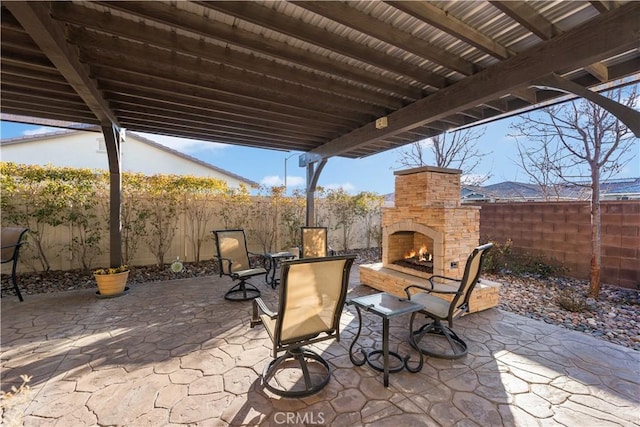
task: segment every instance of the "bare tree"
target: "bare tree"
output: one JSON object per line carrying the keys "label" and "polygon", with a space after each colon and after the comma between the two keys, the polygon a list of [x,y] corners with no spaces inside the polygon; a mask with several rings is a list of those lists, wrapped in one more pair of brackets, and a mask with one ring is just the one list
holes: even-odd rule
{"label": "bare tree", "polygon": [[[638,145],[638,140],[614,115],[602,107],[587,100],[581,99],[545,108],[537,112],[522,116],[520,122],[513,125],[518,134],[540,147],[551,144],[559,151],[548,157],[544,156],[538,157],[538,165],[532,166],[531,170],[552,170],[554,176],[562,182],[590,188],[591,198],[591,265],[589,295],[594,298],[598,298],[600,286],[601,244],[600,209],[600,181],[618,173],[634,156],[631,148]],[[603,95],[631,108],[638,107],[637,85],[629,88],[610,91]],[[553,160],[554,166],[540,164]]]}
{"label": "bare tree", "polygon": [[[525,141],[518,139],[518,134],[513,135],[516,139],[518,153],[517,166],[522,169],[529,178],[530,182],[537,184],[545,201],[554,200],[559,200],[564,187],[561,183],[562,181],[560,177],[563,171],[566,167],[563,155],[563,150],[559,146],[561,142],[551,139],[543,138],[536,144],[529,144]],[[521,123],[517,123],[512,126],[517,129],[520,129]]]}
{"label": "bare tree", "polygon": [[[466,176],[471,176],[483,157],[489,153],[480,153],[477,147],[478,140],[484,135],[486,128],[469,128],[439,135],[434,137],[409,144],[406,148],[400,151],[398,162],[402,167],[421,167],[429,164],[429,159],[433,158],[433,163],[436,167],[461,169]],[[482,181],[489,177],[485,177]]]}

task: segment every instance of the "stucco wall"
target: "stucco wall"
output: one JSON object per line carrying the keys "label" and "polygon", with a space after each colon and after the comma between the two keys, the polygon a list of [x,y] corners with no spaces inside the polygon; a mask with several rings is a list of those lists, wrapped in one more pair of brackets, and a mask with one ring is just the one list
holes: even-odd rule
{"label": "stucco wall", "polygon": [[[480,204],[480,230],[481,242],[489,238],[501,244],[511,238],[514,250],[542,256],[548,261],[569,268],[568,275],[579,278],[588,278],[590,269],[590,212],[588,202],[536,202],[532,203],[492,203]],[[634,289],[640,288],[640,201],[605,201],[601,203],[602,213],[602,265],[601,274],[602,282]],[[65,270],[79,267],[65,247],[73,237],[69,227],[59,226],[51,233],[47,232],[47,241],[45,245],[52,248],[50,259],[53,269]],[[187,219],[181,218],[178,222],[179,230],[164,260],[170,262],[178,256],[185,261],[193,261],[193,251],[185,232]],[[361,248],[365,246],[365,231],[363,223],[355,224],[349,248]],[[329,244],[336,250],[342,249],[341,230],[329,228]],[[155,258],[142,246],[134,264],[155,264]],[[201,259],[212,259],[214,250],[212,239],[204,243]],[[287,250],[282,230],[278,230],[273,250]],[[218,219],[208,226],[209,230],[224,228],[222,221]],[[105,265],[109,262],[106,247],[105,254],[96,261],[96,265]],[[249,240],[250,251],[262,252],[259,243]],[[29,271],[22,261],[18,271]]]}
{"label": "stucco wall", "polygon": [[[43,247],[52,270],[67,270],[80,268],[80,261],[74,257],[69,248],[70,243],[79,236],[73,234],[79,232],[66,225],[59,225],[55,227],[44,225],[42,230],[43,242]],[[195,260],[195,254],[189,230],[188,219],[186,215],[180,213],[177,220],[175,235],[164,257],[165,263],[170,263],[178,257],[184,261],[190,262]],[[217,229],[225,229],[225,224],[223,218],[214,215],[205,228],[205,240],[201,247],[200,260],[209,260],[213,258],[215,253],[213,237],[210,231]],[[21,250],[18,272],[38,271],[42,268],[38,261],[35,244],[28,244]],[[264,248],[250,230],[260,228],[260,220],[250,216],[241,220],[246,231],[249,250],[255,253],[264,253]],[[100,244],[101,254],[92,259],[91,266],[95,268],[109,265],[109,239],[107,225],[105,223]],[[148,265],[156,263],[156,259],[142,238],[131,265]],[[363,248],[366,244],[365,229],[364,222],[353,224],[350,241],[349,248]],[[343,240],[342,229],[336,229],[329,219],[328,236],[328,242],[332,249],[343,250]],[[287,237],[282,226],[274,230],[275,234],[271,251],[288,250]],[[11,264],[0,264],[0,270],[3,274],[10,273]],[[327,210],[320,205],[316,207],[321,217],[328,217]],[[217,212],[214,200],[209,211]],[[258,203],[258,198],[254,198],[254,203]],[[376,241],[371,243],[376,246]],[[275,223],[280,224],[279,219]]]}

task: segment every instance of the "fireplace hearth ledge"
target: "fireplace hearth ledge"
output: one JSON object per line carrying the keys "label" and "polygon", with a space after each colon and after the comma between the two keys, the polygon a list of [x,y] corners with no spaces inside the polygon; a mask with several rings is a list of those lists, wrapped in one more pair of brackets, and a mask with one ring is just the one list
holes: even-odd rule
{"label": "fireplace hearth ledge", "polygon": [[[381,291],[390,293],[400,297],[406,297],[404,290],[405,287],[413,284],[429,287],[429,283],[428,279],[404,273],[384,267],[382,263],[376,263],[372,264],[364,264],[359,266],[360,282],[370,287]],[[480,278],[471,296],[469,304],[470,313],[477,312],[497,306],[499,302],[499,289],[501,283]],[[445,295],[436,295],[450,301],[451,297]],[[455,290],[454,285],[451,290]]]}

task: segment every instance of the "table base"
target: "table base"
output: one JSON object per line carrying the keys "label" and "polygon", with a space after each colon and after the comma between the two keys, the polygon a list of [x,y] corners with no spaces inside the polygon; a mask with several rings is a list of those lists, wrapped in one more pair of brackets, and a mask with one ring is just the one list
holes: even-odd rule
{"label": "table base", "polygon": [[286,260],[295,259],[295,254],[288,252],[280,252],[278,253],[271,253],[265,254],[266,260],[268,261],[265,265],[266,272],[265,277],[266,283],[270,285],[274,289],[279,285],[280,279],[276,277],[276,271],[278,267],[281,262]]}
{"label": "table base", "polygon": [[[406,366],[405,359],[395,352],[389,351],[387,355],[393,357],[402,363],[398,366],[393,367],[389,365],[389,360],[384,360],[384,350],[373,350],[367,353],[364,353],[365,359],[369,366],[376,370],[380,372],[384,372],[384,365],[388,366],[388,373],[394,373],[402,371]],[[377,361],[370,359],[376,355],[383,355],[383,364],[381,364]]]}
{"label": "table base", "polygon": [[[406,368],[410,373],[417,373],[422,369],[424,361],[422,353],[418,350],[419,360],[415,367],[409,366],[410,358],[409,354],[404,358],[397,353],[389,350],[389,318],[386,316],[382,316],[383,324],[383,332],[382,349],[374,349],[368,352],[361,348],[362,359],[358,359],[354,354],[353,349],[360,336],[362,328],[362,316],[359,304],[354,304],[357,313],[358,321],[358,329],[355,337],[349,348],[349,357],[352,363],[356,366],[362,366],[365,362],[374,369],[383,373],[383,385],[388,388],[389,380],[389,373],[394,373],[399,372]],[[389,363],[389,355],[401,362],[400,366],[391,367]],[[371,356],[382,354],[384,359],[381,367],[379,362],[371,360]],[[409,340],[411,344],[415,343],[411,334]],[[372,313],[379,315],[374,310]],[[368,311],[373,307],[367,307]]]}

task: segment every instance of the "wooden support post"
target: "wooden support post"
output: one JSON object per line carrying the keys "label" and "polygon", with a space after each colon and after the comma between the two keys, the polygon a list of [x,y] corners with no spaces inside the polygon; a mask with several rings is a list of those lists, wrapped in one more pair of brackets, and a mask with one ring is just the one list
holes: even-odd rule
{"label": "wooden support post", "polygon": [[121,169],[121,144],[123,135],[118,127],[112,124],[111,126],[103,126],[102,129],[105,140],[108,158],[110,178],[110,266],[115,267],[120,266],[122,262],[121,227],[121,192],[122,188]]}
{"label": "wooden support post", "polygon": [[317,182],[320,174],[327,162],[326,157],[318,163],[316,168],[316,163],[311,162],[306,165],[307,169],[306,202],[306,226],[315,226],[315,201],[314,199]]}

